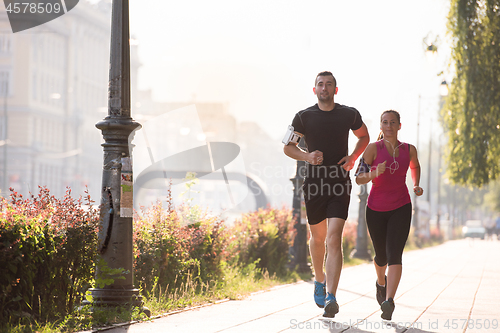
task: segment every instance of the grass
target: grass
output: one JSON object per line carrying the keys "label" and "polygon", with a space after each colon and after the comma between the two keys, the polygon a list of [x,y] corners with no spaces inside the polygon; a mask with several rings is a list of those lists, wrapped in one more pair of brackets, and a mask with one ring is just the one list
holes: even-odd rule
{"label": "grass", "polygon": [[408,237],[408,239],[405,245],[404,251],[409,251],[421,249],[436,246],[441,244],[445,241],[443,236],[442,231],[438,231],[437,229],[431,229],[430,233],[430,237],[422,237],[424,236],[417,237],[415,234],[415,230],[412,228]]}
{"label": "grass", "polygon": [[311,280],[312,274],[308,273],[300,274],[296,272],[290,272],[284,277],[269,276],[267,272],[260,272],[257,267],[253,264],[246,267],[226,267],[223,287],[205,284],[200,286],[188,281],[188,284],[183,287],[179,293],[173,295],[164,293],[160,290],[147,298],[144,304],[151,312],[152,316],[156,316],[181,308],[191,307],[214,302],[225,299],[236,300],[241,299],[254,292],[269,289],[275,286],[295,282],[301,280]]}
{"label": "grass", "polygon": [[138,308],[118,308],[112,307],[108,308],[98,307],[93,309],[88,305],[75,311],[61,320],[51,322],[41,323],[31,320],[25,323],[21,323],[15,326],[8,325],[0,329],[0,332],[21,333],[33,333],[31,332],[42,333],[69,332],[76,332],[95,329],[99,327],[103,327],[119,323],[141,320],[147,320],[147,316]]}
{"label": "grass", "polygon": [[345,257],[344,260],[344,268],[352,266],[354,266],[366,263],[371,261],[352,257]]}

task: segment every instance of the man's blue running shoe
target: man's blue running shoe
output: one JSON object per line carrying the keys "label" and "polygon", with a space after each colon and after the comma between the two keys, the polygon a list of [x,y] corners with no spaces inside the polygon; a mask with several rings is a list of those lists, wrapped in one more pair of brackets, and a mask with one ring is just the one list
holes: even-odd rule
{"label": "man's blue running shoe", "polygon": [[326,293],[325,284],[321,283],[317,281],[314,281],[314,300],[318,307],[323,308],[325,305],[325,299]]}
{"label": "man's blue running shoe", "polygon": [[339,308],[338,304],[334,295],[328,292],[325,300],[325,304],[323,317],[331,318],[335,318],[335,314],[339,312]]}

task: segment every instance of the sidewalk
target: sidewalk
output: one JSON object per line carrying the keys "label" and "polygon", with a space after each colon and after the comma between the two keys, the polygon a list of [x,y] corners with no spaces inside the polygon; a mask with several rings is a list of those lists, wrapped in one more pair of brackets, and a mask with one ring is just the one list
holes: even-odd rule
{"label": "sidewalk", "polygon": [[337,297],[341,311],[332,319],[322,318],[322,311],[313,302],[313,285],[311,281],[277,287],[269,291],[257,293],[243,300],[226,302],[183,312],[146,322],[105,330],[108,333],[179,332],[341,332],[396,332],[400,333],[455,332],[500,332],[500,240],[491,240],[466,239],[448,242],[436,247],[408,252],[403,255],[403,276],[395,300],[396,308],[391,322],[382,321],[378,304],[375,298],[375,274],[372,264],[365,264],[344,269],[341,276]]}

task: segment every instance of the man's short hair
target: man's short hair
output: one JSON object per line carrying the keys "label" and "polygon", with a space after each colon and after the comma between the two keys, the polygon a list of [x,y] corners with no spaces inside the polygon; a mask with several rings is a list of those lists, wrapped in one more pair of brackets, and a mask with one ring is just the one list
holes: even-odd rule
{"label": "man's short hair", "polygon": [[334,88],[336,88],[337,84],[336,80],[332,73],[329,71],[325,71],[318,73],[315,79],[315,87],[317,82],[318,77],[323,76],[332,76],[334,84]]}

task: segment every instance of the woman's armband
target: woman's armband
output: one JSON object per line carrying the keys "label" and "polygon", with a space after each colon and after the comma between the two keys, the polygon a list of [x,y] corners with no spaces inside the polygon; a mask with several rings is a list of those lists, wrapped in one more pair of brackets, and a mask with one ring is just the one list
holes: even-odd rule
{"label": "woman's armband", "polygon": [[371,165],[367,164],[362,157],[359,162],[359,164],[355,174],[356,177],[361,174],[370,172],[371,168]]}

